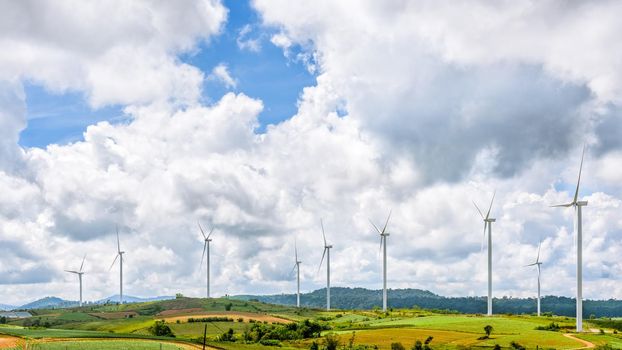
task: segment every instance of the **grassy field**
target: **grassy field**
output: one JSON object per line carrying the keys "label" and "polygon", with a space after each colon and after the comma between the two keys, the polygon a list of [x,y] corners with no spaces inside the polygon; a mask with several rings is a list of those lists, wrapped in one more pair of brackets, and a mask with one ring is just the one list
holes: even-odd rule
{"label": "grassy field", "polygon": [[[181,298],[173,300],[136,304],[91,306],[80,308],[56,310],[35,310],[33,317],[23,320],[11,320],[9,325],[0,326],[0,334],[17,337],[34,346],[28,349],[159,349],[161,344],[163,349],[188,348],[188,342],[199,342],[207,325],[207,341],[213,348],[258,350],[281,349],[308,349],[313,341],[323,346],[325,339],[301,339],[290,336],[279,338],[289,330],[298,328],[308,319],[323,327],[322,338],[329,334],[335,335],[342,345],[366,346],[389,350],[392,343],[399,342],[409,349],[417,342],[432,337],[431,345],[433,349],[491,349],[496,345],[511,350],[511,343],[518,343],[528,349],[576,349],[584,347],[578,340],[565,336],[564,333],[573,333],[574,319],[563,317],[504,316],[487,317],[479,315],[439,314],[424,310],[414,309],[395,310],[385,314],[378,311],[349,311],[345,310],[328,312],[321,310],[303,309],[238,300]],[[574,334],[579,338],[597,345],[607,344],[616,349],[622,349],[622,338],[611,329],[604,329],[605,334],[593,333]],[[176,338],[154,337],[150,329],[158,320],[164,320]],[[226,317],[232,321],[220,320],[209,322],[188,322],[188,317]],[[552,323],[561,327],[556,331],[535,330]],[[231,328],[234,342],[218,340]],[[487,324],[493,328],[490,338],[484,338],[484,328]],[[256,340],[242,341],[243,334],[254,335]],[[258,330],[252,331],[258,324],[266,336],[257,335]],[[263,345],[259,344],[258,336],[268,340]],[[603,328],[588,323],[585,328]]]}

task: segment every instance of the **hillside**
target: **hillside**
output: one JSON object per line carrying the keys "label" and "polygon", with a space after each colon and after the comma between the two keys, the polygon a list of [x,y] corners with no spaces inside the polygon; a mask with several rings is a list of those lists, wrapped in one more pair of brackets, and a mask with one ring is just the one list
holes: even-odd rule
{"label": "hillside", "polygon": [[[389,289],[388,294],[389,306],[395,308],[410,308],[415,306],[426,309],[451,310],[468,314],[486,313],[486,297],[443,297],[428,291],[416,289]],[[349,288],[333,287],[331,291],[331,304],[332,308],[368,310],[381,307],[382,291],[359,288]],[[536,298],[509,298],[505,297],[493,299],[493,308],[495,313],[508,314],[530,314],[535,312]],[[584,300],[584,318],[593,315],[597,317],[622,317],[622,300]],[[541,304],[543,312],[551,312],[556,315],[575,316],[575,300],[567,297],[547,296],[542,298]],[[267,303],[286,305],[295,305],[296,299],[296,294],[281,294],[277,295],[240,295],[232,297],[244,300],[256,300]],[[309,307],[323,308],[326,304],[326,289],[320,289],[309,293],[301,293],[301,305]]]}

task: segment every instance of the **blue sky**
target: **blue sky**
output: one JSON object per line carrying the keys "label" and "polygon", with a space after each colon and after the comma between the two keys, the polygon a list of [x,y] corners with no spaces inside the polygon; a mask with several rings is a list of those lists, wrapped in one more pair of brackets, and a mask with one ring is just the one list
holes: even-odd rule
{"label": "blue sky", "polygon": [[[260,126],[256,132],[263,132],[267,125],[277,123],[294,115],[297,109],[297,101],[303,87],[313,85],[316,79],[306,68],[303,63],[285,57],[282,50],[269,41],[274,29],[262,27],[258,15],[246,1],[224,1],[224,5],[229,9],[228,19],[221,35],[211,38],[209,42],[202,42],[196,52],[182,55],[179,59],[202,70],[207,77],[215,66],[222,64],[227,66],[231,75],[237,82],[237,87],[229,89],[218,81],[206,79],[203,89],[203,102],[209,104],[219,100],[222,95],[230,91],[243,93],[251,97],[261,99],[264,105],[264,110],[259,116]],[[94,109],[89,106],[82,93],[69,91],[61,94],[49,92],[41,86],[31,82],[25,84],[28,122],[27,128],[20,134],[20,145],[27,147],[44,147],[50,144],[64,144],[82,140],[82,134],[86,127],[101,121],[117,122],[124,120],[122,106],[112,105]],[[260,51],[239,48],[237,42],[240,32],[247,24],[252,29],[244,38],[259,41]]]}

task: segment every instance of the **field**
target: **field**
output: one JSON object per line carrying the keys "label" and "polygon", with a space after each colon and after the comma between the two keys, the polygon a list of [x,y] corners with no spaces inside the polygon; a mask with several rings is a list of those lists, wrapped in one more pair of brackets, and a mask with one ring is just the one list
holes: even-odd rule
{"label": "field", "polygon": [[[573,333],[574,319],[565,317],[538,317],[522,315],[502,315],[491,317],[457,314],[440,314],[424,310],[400,309],[385,313],[377,311],[330,311],[303,309],[240,300],[179,298],[174,300],[136,304],[90,306],[79,308],[52,310],[33,310],[34,316],[28,319],[10,320],[8,325],[0,325],[0,349],[48,349],[52,350],[89,349],[162,349],[167,350],[201,348],[204,334],[208,347],[227,350],[232,349],[262,350],[277,349],[309,349],[315,342],[322,350],[328,338],[338,341],[343,349],[391,349],[391,344],[400,343],[408,350],[418,341],[423,342],[428,338],[430,349],[491,349],[497,345],[506,349],[516,348],[517,344],[528,349],[579,349],[593,346],[608,345],[615,349],[622,349],[622,337],[613,329],[609,329],[587,322],[586,327],[589,332],[579,334]],[[172,332],[174,337],[165,336],[154,331],[156,323]],[[486,337],[485,326],[492,326],[490,336]],[[548,327],[553,330],[537,330]]]}

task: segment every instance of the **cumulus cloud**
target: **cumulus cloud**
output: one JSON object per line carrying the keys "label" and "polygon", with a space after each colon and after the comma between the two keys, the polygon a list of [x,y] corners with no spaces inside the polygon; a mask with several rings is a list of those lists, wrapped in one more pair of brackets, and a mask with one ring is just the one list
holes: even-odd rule
{"label": "cumulus cloud", "polygon": [[208,76],[208,80],[212,80],[217,81],[223,84],[227,88],[231,89],[232,88],[236,88],[238,82],[232,77],[226,64],[221,63],[216,66],[212,69],[212,73]]}
{"label": "cumulus cloud", "polygon": [[[144,7],[155,11],[147,22],[119,18],[110,34],[87,27],[104,44],[92,45],[79,35],[43,30],[10,29],[26,39],[9,41],[36,51],[52,47],[37,65],[13,62],[3,73],[14,73],[0,95],[1,123],[11,130],[2,148],[21,162],[20,172],[0,171],[0,239],[10,257],[0,254],[0,274],[12,282],[5,289],[14,302],[39,295],[43,283],[47,293],[75,299],[74,277],[55,273],[78,263],[87,251],[86,299],[97,299],[117,293],[117,274],[108,270],[116,249],[115,228],[118,224],[125,256],[126,293],[139,295],[172,294],[204,295],[204,270],[198,266],[203,242],[195,222],[215,227],[212,249],[213,292],[218,295],[242,293],[279,293],[293,290],[293,240],[299,243],[304,291],[324,286],[324,276],[316,272],[322,252],[321,217],[332,249],[333,285],[380,288],[379,238],[367,219],[380,223],[392,209],[389,243],[389,286],[425,288],[445,295],[484,295],[486,282],[485,255],[481,252],[482,222],[470,200],[485,204],[496,189],[493,262],[495,295],[532,296],[535,290],[533,270],[516,268],[531,262],[542,239],[544,294],[573,295],[574,278],[572,211],[548,206],[568,200],[576,180],[581,144],[588,142],[582,196],[590,202],[584,210],[585,268],[585,295],[590,298],[622,297],[613,277],[622,273],[619,261],[622,224],[618,217],[621,193],[617,171],[622,161],[614,133],[619,127],[615,63],[600,54],[593,56],[600,68],[584,67],[587,51],[618,28],[608,18],[576,40],[551,33],[562,25],[538,26],[538,21],[552,14],[580,27],[579,10],[603,14],[608,3],[557,8],[560,4],[475,3],[471,8],[427,6],[425,2],[355,2],[302,3],[253,1],[266,25],[279,29],[271,41],[289,54],[299,46],[301,59],[318,72],[316,85],[303,89],[295,116],[256,134],[263,102],[243,93],[227,93],[210,106],[194,102],[204,72],[178,62],[176,53],[196,50],[196,42],[219,32],[226,10],[216,2],[188,2],[182,10],[135,2],[118,10],[141,19]],[[124,123],[102,122],[88,127],[81,142],[21,150],[15,136],[24,126],[24,98],[19,79],[32,79],[52,90],[74,89],[83,92],[93,105],[121,103],[127,118]],[[232,89],[236,83],[224,64],[210,73]],[[157,53],[142,63],[125,57]],[[576,54],[569,62],[559,62],[564,52]],[[550,44],[534,35],[539,31],[552,38]],[[95,61],[87,62],[74,52],[83,51]],[[457,13],[473,15],[460,17],[460,26],[452,24]],[[30,41],[51,43],[35,50]],[[26,11],[23,6],[11,5],[12,12]],[[603,81],[600,69],[612,73]],[[6,262],[20,261],[21,270]],[[104,10],[88,5],[83,11]],[[9,159],[3,169],[17,162]]]}
{"label": "cumulus cloud", "polygon": [[179,62],[175,54],[194,51],[198,42],[218,33],[227,15],[226,9],[216,0],[186,1],[180,4],[154,1],[91,3],[83,3],[78,6],[72,1],[50,2],[27,1],[3,3],[0,18],[0,48],[4,53],[0,59],[0,79],[25,79],[40,84],[54,92],[76,91],[83,92],[92,105],[149,103],[155,100],[171,100],[186,103],[195,101],[199,97],[203,73],[195,67]]}

